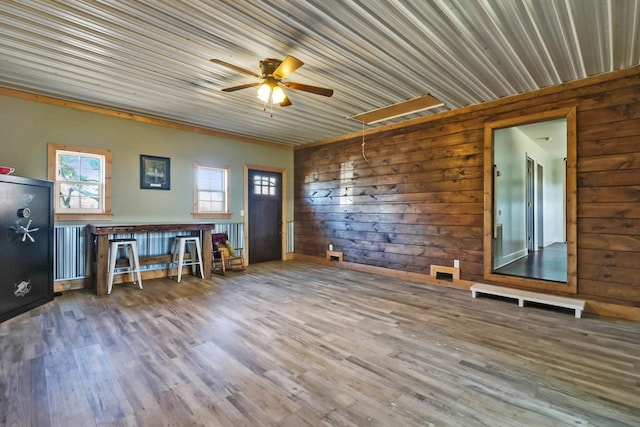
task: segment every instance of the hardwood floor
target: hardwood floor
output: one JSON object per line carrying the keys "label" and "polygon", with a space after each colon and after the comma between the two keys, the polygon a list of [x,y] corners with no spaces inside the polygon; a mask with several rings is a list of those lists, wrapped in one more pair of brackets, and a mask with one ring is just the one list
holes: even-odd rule
{"label": "hardwood floor", "polygon": [[640,426],[640,324],[590,316],[575,320],[572,313],[534,307],[520,308],[513,302],[486,298],[472,299],[469,292],[404,282],[390,278],[295,261],[255,264],[243,271],[207,281],[188,275],[178,284],[168,279],[145,280],[144,290],[116,284],[111,296],[97,297],[89,291],[69,291],[44,306],[0,324],[0,426],[340,426]]}
{"label": "hardwood floor", "polygon": [[567,247],[565,243],[554,243],[537,251],[531,252],[526,256],[519,259],[496,270],[495,273],[554,281],[567,283]]}

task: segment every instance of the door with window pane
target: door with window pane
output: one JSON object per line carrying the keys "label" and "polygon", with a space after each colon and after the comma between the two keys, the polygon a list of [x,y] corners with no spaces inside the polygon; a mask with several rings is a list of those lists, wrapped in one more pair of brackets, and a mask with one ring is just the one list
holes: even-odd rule
{"label": "door with window pane", "polygon": [[248,225],[249,253],[249,263],[255,263],[282,259],[282,174],[277,172],[248,169],[248,190],[249,214]]}

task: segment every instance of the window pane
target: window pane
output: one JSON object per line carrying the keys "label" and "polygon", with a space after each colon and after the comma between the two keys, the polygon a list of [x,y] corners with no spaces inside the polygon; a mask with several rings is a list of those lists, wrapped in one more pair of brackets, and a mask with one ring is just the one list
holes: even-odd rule
{"label": "window pane", "polygon": [[73,153],[61,151],[57,154],[58,162],[58,169],[56,174],[58,183],[59,193],[59,208],[73,210],[103,210],[101,205],[103,188],[103,163],[101,155],[87,155],[83,153]]}
{"label": "window pane", "polygon": [[54,206],[56,214],[99,214],[110,213],[110,198],[105,197],[110,188],[105,176],[111,158],[110,151],[106,150],[80,148],[76,151],[69,150],[70,146],[58,146],[50,143],[50,160],[56,160],[49,164],[56,169],[49,170],[49,176],[54,179],[57,195]]}
{"label": "window pane", "polygon": [[198,188],[201,189],[218,190],[223,191],[224,187],[224,171],[210,168],[202,168],[202,167],[198,169]]}
{"label": "window pane", "polygon": [[224,187],[224,181],[221,179],[209,179],[200,177],[198,180],[198,188],[202,190],[214,190],[223,191]]}
{"label": "window pane", "polygon": [[202,213],[227,213],[227,181],[228,169],[222,168],[218,168],[196,165],[196,185],[195,192],[197,212]]}
{"label": "window pane", "polygon": [[80,157],[76,155],[61,154],[58,158],[58,169],[57,173],[58,179],[62,180],[71,181],[77,181],[80,175],[79,173]]}
{"label": "window pane", "polygon": [[211,180],[222,180],[222,179],[224,175],[224,171],[219,169],[207,168],[200,168],[200,174],[199,172],[200,177],[205,178]]}
{"label": "window pane", "polygon": [[253,183],[254,188],[253,190],[255,195],[276,196],[277,186],[278,177],[265,176],[255,175]]}
{"label": "window pane", "polygon": [[199,191],[199,200],[204,202],[208,202],[212,201],[221,202],[224,200],[224,194],[219,192],[201,191]]}
{"label": "window pane", "polygon": [[80,176],[78,180],[88,182],[102,182],[101,162],[100,159],[93,157],[81,157],[80,160]]}
{"label": "window pane", "polygon": [[60,207],[71,209],[99,209],[100,207],[101,194],[100,193],[101,189],[100,185],[88,184],[80,184],[60,183],[60,192],[59,197]]}
{"label": "window pane", "polygon": [[224,212],[224,203],[220,201],[210,200],[201,200],[199,203],[199,211],[202,212]]}
{"label": "window pane", "polygon": [[211,188],[210,181],[204,178],[200,177],[199,176],[197,184],[197,188],[201,190],[210,190]]}
{"label": "window pane", "polygon": [[102,163],[102,156],[79,155],[62,152],[58,157],[58,169],[57,174],[58,180],[84,182],[102,182],[103,178]]}

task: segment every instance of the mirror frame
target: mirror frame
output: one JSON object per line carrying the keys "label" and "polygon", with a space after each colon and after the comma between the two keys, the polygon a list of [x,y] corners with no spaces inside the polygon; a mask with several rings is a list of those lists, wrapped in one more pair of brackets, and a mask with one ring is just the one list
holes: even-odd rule
{"label": "mirror frame", "polygon": [[[485,123],[484,130],[484,279],[497,284],[511,285],[516,287],[576,294],[578,289],[577,276],[577,154],[576,107],[569,107],[523,116],[514,117]],[[495,130],[562,118],[566,119],[567,134],[566,187],[567,283],[493,273],[493,222],[494,211],[493,138]]]}

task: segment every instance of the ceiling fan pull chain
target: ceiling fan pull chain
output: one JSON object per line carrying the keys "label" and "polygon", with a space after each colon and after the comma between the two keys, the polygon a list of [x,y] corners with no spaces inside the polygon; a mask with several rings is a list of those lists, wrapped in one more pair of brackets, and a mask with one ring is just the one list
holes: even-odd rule
{"label": "ceiling fan pull chain", "polygon": [[362,150],[362,154],[363,158],[368,165],[369,163],[369,162],[365,155],[365,123],[366,122],[362,121],[362,145],[361,143]]}

